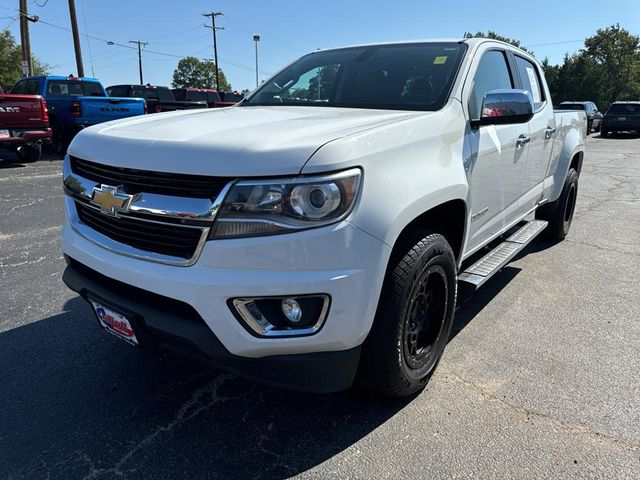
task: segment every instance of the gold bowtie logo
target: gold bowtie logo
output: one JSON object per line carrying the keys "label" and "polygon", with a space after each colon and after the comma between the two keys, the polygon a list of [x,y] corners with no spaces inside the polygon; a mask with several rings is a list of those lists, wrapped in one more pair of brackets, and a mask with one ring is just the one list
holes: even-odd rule
{"label": "gold bowtie logo", "polygon": [[94,187],[92,194],[92,203],[99,206],[103,213],[115,216],[118,212],[127,212],[131,201],[133,199],[133,195],[128,195],[120,190],[121,187],[114,187],[104,184],[99,187]]}

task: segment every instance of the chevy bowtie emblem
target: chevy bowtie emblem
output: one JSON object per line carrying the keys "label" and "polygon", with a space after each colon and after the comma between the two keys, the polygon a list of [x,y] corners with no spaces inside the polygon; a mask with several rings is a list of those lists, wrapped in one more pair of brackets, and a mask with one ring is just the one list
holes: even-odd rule
{"label": "chevy bowtie emblem", "polygon": [[115,187],[103,184],[99,187],[94,187],[92,194],[92,203],[99,206],[103,213],[115,216],[118,212],[127,212],[134,196],[125,193],[121,191],[121,187],[117,186]]}

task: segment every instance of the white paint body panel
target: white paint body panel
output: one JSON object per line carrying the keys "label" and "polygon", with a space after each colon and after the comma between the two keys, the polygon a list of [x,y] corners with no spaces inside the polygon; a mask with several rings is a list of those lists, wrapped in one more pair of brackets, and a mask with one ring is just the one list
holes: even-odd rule
{"label": "white paint body panel", "polygon": [[[177,267],[129,258],[105,250],[76,233],[69,224],[75,217],[74,203],[67,199],[68,220],[62,231],[62,248],[67,255],[109,277],[192,305],[231,353],[249,357],[347,349],[361,344],[371,328],[391,250],[403,229],[413,220],[430,209],[453,199],[466,203],[466,217],[452,220],[465,223],[461,261],[543,202],[558,198],[570,160],[585,148],[581,133],[584,119],[572,111],[555,116],[549,104],[530,125],[490,126],[474,132],[469,125],[465,84],[483,52],[489,48],[514,48],[500,42],[471,40],[446,105],[438,112],[416,112],[317,107],[237,107],[158,114],[98,125],[82,131],[70,146],[69,153],[90,161],[137,169],[238,178],[323,173],[354,167],[363,168],[362,190],[348,219],[328,227],[268,237],[208,241],[195,266]],[[333,298],[327,322],[318,334],[308,337],[259,339],[248,334],[225,304],[229,297],[328,293]],[[515,140],[521,131],[531,129],[532,142],[516,153]],[[538,144],[541,129],[554,124],[558,131],[553,138]],[[471,214],[487,207],[487,213],[471,226]]]}

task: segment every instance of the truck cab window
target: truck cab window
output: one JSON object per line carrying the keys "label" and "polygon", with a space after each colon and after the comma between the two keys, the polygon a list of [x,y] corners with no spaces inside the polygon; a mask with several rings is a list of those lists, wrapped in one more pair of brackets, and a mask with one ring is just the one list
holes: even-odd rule
{"label": "truck cab window", "polygon": [[523,57],[516,55],[515,58],[517,67],[524,89],[529,91],[533,97],[535,108],[536,110],[540,108],[545,100],[544,93],[540,85],[541,85],[538,69],[536,65]]}
{"label": "truck cab window", "polygon": [[471,120],[480,118],[480,112],[485,94],[491,90],[502,89],[513,89],[513,83],[504,52],[497,50],[490,50],[484,54],[480,61],[474,77],[468,105]]}
{"label": "truck cab window", "polygon": [[27,80],[22,80],[15,84],[11,91],[12,94],[25,94],[26,90]]}

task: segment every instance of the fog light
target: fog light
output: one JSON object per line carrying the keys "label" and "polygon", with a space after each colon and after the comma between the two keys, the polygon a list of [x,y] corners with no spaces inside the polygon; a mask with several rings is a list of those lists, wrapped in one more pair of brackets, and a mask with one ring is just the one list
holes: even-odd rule
{"label": "fog light", "polygon": [[231,310],[243,326],[253,335],[263,337],[303,336],[315,334],[320,330],[327,317],[330,306],[330,296],[326,294],[307,294],[293,297],[285,296],[242,298],[229,299],[228,304]]}
{"label": "fog light", "polygon": [[282,300],[281,306],[283,314],[287,320],[295,324],[299,323],[302,318],[302,310],[299,304],[295,299],[291,298],[287,298]]}

